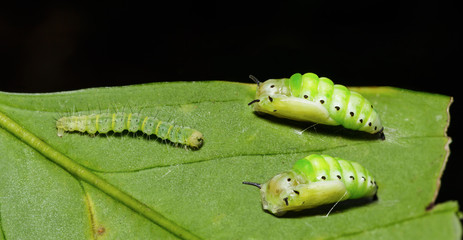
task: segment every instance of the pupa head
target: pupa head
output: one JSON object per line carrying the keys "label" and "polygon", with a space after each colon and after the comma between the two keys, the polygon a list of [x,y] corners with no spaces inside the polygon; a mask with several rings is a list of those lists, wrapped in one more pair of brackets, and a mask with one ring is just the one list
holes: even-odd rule
{"label": "pupa head", "polygon": [[275,215],[279,216],[284,214],[289,210],[293,210],[295,206],[294,201],[298,196],[299,192],[295,190],[298,185],[305,183],[304,179],[297,174],[293,171],[288,171],[279,174],[270,179],[269,181],[263,184],[259,184],[250,182],[243,182],[244,184],[253,185],[259,187],[260,189],[262,204],[263,209],[268,211]]}

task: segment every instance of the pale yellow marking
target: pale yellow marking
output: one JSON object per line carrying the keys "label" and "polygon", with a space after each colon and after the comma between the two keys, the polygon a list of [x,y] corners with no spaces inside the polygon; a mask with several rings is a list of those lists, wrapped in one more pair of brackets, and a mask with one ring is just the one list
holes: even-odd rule
{"label": "pale yellow marking", "polygon": [[321,104],[317,102],[312,102],[305,99],[293,97],[288,97],[281,95],[276,95],[272,97],[273,101],[271,103],[266,100],[258,103],[254,105],[254,110],[257,111],[267,113],[281,118],[285,118],[294,120],[299,121],[307,121],[329,125],[341,125],[330,117],[328,110]]}
{"label": "pale yellow marking", "polygon": [[169,136],[170,131],[171,131],[174,126],[175,125],[171,124],[166,135],[167,136]]}
{"label": "pale yellow marking", "polygon": [[[348,199],[350,196],[349,192],[348,192],[344,183],[338,180],[329,180],[325,181],[313,182],[309,184],[299,184],[293,189],[299,192],[298,197],[293,199],[289,201],[289,205],[287,206],[281,203],[277,204],[267,202],[267,203],[263,205],[263,208],[275,214],[281,214],[287,211],[292,210],[300,210],[317,207],[323,205],[340,201]],[[268,189],[266,184],[261,187],[264,189]]]}
{"label": "pale yellow marking", "polygon": [[155,135],[158,135],[158,131],[160,124],[161,126],[162,121],[159,121],[159,122],[156,127],[155,131]]}
{"label": "pale yellow marking", "polygon": [[116,115],[114,112],[112,115],[112,128],[113,132],[115,128],[115,123]]}
{"label": "pale yellow marking", "polygon": [[131,112],[128,116],[127,122],[126,126],[127,124],[127,130],[131,129],[130,128],[132,114]]}
{"label": "pale yellow marking", "polygon": [[141,127],[141,131],[144,131],[145,126],[147,121],[149,117],[145,117],[144,121],[143,122]]}

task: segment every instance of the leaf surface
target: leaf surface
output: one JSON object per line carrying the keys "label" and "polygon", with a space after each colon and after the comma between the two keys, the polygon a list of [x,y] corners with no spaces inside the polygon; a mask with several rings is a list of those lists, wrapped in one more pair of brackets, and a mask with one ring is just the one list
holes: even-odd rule
{"label": "leaf surface", "polygon": [[[210,239],[263,239],[300,238],[329,239],[333,238],[352,239],[429,237],[434,239],[457,238],[461,236],[461,227],[456,215],[459,206],[454,202],[441,203],[428,212],[426,207],[436,199],[441,175],[448,157],[450,139],[446,134],[449,120],[448,109],[452,99],[446,96],[386,87],[354,88],[371,101],[380,115],[385,129],[386,140],[382,141],[369,135],[336,127],[317,125],[304,131],[310,124],[284,120],[255,114],[247,104],[254,98],[255,85],[212,81],[160,83],[120,87],[102,88],[47,94],[22,94],[0,93],[0,111],[58,151],[98,176],[201,238]],[[176,238],[171,233],[96,187],[71,174],[4,129],[0,127],[0,230],[4,239],[71,239]],[[322,153],[359,162],[374,175],[379,186],[378,200],[371,203],[350,201],[338,204],[329,217],[324,217],[331,206],[278,218],[262,210],[258,189],[241,184],[242,181],[264,182],[276,174],[291,168],[295,161],[312,153]],[[67,133],[61,138],[57,136],[55,122],[57,118],[75,113],[100,113],[111,111],[136,112],[153,116],[197,129],[205,135],[205,145],[197,151],[186,150],[140,134],[110,134],[93,137],[78,133]]]}

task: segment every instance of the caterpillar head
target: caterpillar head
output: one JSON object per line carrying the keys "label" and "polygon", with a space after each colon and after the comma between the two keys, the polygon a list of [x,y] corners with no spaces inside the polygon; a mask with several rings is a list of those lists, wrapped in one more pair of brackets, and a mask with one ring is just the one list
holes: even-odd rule
{"label": "caterpillar head", "polygon": [[281,79],[270,79],[264,82],[261,82],[257,80],[254,76],[250,75],[250,77],[253,81],[257,83],[257,86],[256,99],[249,103],[248,105],[254,104],[254,110],[259,110],[264,105],[268,104],[272,102],[272,97],[279,95],[286,95],[290,94],[287,86],[285,86],[285,81],[281,81]]}
{"label": "caterpillar head", "polygon": [[298,185],[307,183],[306,182],[303,177],[297,174],[293,171],[289,171],[281,173],[275,176],[267,182],[261,185],[259,184],[244,182],[243,183],[256,186],[260,188],[263,209],[267,210],[273,214],[278,216],[283,215],[286,211],[290,210],[294,210],[299,208],[300,204],[298,200],[298,196],[300,193],[296,190]]}
{"label": "caterpillar head", "polygon": [[186,145],[192,147],[190,148],[199,149],[203,144],[203,134],[200,132],[195,130],[188,138],[186,142]]}

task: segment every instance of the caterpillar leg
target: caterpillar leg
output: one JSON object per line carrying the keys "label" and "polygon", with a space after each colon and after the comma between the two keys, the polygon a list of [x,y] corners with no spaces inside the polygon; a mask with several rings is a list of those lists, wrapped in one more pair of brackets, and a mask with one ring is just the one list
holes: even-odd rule
{"label": "caterpillar leg", "polygon": [[57,134],[60,138],[61,137],[64,135],[64,129],[62,128],[58,128]]}
{"label": "caterpillar leg", "polygon": [[385,140],[386,139],[385,136],[384,131],[384,127],[382,128],[381,129],[378,133],[378,135],[381,140]]}

